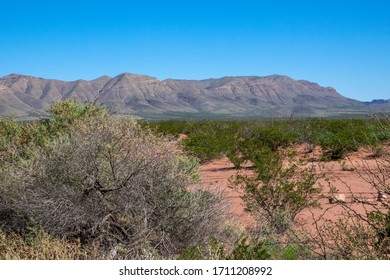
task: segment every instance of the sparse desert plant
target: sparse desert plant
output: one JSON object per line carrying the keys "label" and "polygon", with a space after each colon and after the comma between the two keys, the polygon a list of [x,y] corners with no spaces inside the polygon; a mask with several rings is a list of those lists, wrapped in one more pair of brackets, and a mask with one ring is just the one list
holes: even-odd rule
{"label": "sparse desert plant", "polygon": [[[372,186],[377,193],[376,199],[370,198],[368,199],[360,197],[352,191],[350,186],[346,185],[350,190],[348,195],[352,197],[352,203],[361,203],[363,210],[358,211],[351,204],[340,201],[336,202],[343,208],[343,218],[339,218],[336,223],[328,221],[323,226],[318,228],[317,242],[327,253],[328,257],[340,259],[390,259],[390,215],[388,197],[390,194],[390,158],[387,153],[383,153],[379,156],[371,158],[375,164],[364,161],[362,165],[355,169],[359,173],[359,177],[363,179]],[[390,121],[385,118],[378,121],[381,128],[386,132],[390,126]]]}
{"label": "sparse desert plant", "polygon": [[278,234],[282,234],[291,228],[297,215],[304,209],[310,207],[316,207],[319,205],[317,201],[321,188],[314,185],[316,178],[313,168],[303,168],[289,161],[287,165],[283,164],[283,159],[280,154],[269,149],[262,149],[253,152],[251,158],[254,165],[254,176],[248,175],[238,175],[234,184],[242,188],[245,192],[243,198],[246,202],[248,209],[252,211],[258,219],[259,227],[266,226]]}
{"label": "sparse desert plant", "polygon": [[337,222],[327,222],[320,228],[324,244],[328,253],[328,257],[335,259],[345,259],[349,260],[366,259],[389,259],[390,247],[389,217],[380,213],[378,217],[373,217],[374,213],[374,212],[368,215],[367,219],[355,214],[352,214],[347,217],[338,219]]}

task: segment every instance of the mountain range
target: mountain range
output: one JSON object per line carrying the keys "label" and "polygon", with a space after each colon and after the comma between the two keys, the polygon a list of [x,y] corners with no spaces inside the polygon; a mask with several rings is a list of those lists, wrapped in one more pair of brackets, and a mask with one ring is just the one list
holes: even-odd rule
{"label": "mountain range", "polygon": [[264,77],[252,76],[226,77],[214,79],[198,80],[181,80],[173,79],[159,80],[150,76],[125,73],[112,78],[106,75],[91,81],[79,80],[71,82],[13,74],[0,78],[0,116],[7,116],[12,115],[16,118],[25,119],[41,117],[47,115],[46,111],[50,105],[57,101],[65,99],[75,99],[81,102],[92,102],[105,107],[114,113],[149,119],[186,118],[253,118],[276,117],[345,117],[362,115],[375,112],[390,112],[390,100],[375,100],[371,102],[364,102],[344,97],[331,87],[323,87],[315,83],[303,80],[295,80],[289,77],[280,75],[273,75]]}

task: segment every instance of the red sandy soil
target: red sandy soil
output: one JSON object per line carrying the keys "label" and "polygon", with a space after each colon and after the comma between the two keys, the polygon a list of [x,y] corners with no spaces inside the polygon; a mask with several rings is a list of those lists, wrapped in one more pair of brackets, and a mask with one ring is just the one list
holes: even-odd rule
{"label": "red sandy soil", "polygon": [[234,168],[234,166],[226,156],[225,158],[218,159],[202,164],[200,168],[200,174],[202,186],[218,193],[221,193],[224,199],[228,201],[231,216],[241,224],[247,227],[253,227],[257,224],[251,213],[246,210],[245,202],[242,199],[243,191],[232,187],[229,181],[237,175],[238,170]]}
{"label": "red sandy soil", "polygon": [[[370,211],[374,207],[368,204],[354,201],[353,197],[356,197],[362,201],[373,203],[380,209],[384,209],[383,205],[377,202],[377,192],[368,181],[367,168],[378,173],[378,158],[374,158],[372,153],[365,149],[361,149],[357,152],[349,154],[345,159],[337,161],[325,162],[318,161],[323,152],[317,147],[314,151],[308,152],[306,146],[301,145],[294,148],[298,154],[298,158],[307,160],[310,159],[306,166],[314,165],[318,176],[323,178],[318,179],[316,184],[323,186],[322,195],[329,195],[329,182],[339,193],[345,195],[345,205],[358,213],[364,214],[366,209]],[[238,171],[234,167],[232,163],[225,157],[211,161],[201,165],[200,169],[201,181],[204,186],[214,190],[219,190],[223,192],[231,206],[230,211],[232,216],[240,223],[249,229],[256,227],[256,221],[250,212],[246,210],[245,204],[241,197],[243,193],[239,190],[231,187],[230,180],[234,178]],[[321,198],[319,201],[321,205],[321,209],[304,210],[298,218],[303,219],[309,228],[314,226],[314,220],[320,220],[320,223],[326,220],[334,221],[345,214],[342,206],[335,204],[331,204],[327,198]],[[242,171],[249,175],[251,174],[250,165]],[[388,144],[385,148],[389,148]]]}

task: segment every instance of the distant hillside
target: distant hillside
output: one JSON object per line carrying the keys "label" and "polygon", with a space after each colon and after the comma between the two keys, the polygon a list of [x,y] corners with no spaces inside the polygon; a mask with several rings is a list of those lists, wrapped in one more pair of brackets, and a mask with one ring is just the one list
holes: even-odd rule
{"label": "distant hillside", "polygon": [[334,116],[349,116],[363,114],[376,111],[390,111],[390,102],[384,100],[369,102],[362,102],[344,97],[331,87],[322,87],[315,83],[302,80],[295,80],[285,76],[275,75],[264,77],[251,76],[239,77],[225,77],[217,79],[197,80],[181,80],[169,79],[161,81],[149,76],[124,73],[113,78],[105,76],[90,81],[80,80],[69,82],[39,78],[28,76],[13,74],[0,78],[0,115],[5,116],[13,115],[22,118],[36,117],[45,115],[45,110],[55,101],[72,98],[82,102],[87,101],[102,105],[114,112],[151,119],[168,118],[185,118],[194,117],[198,118],[215,117],[225,118],[246,117],[281,117],[292,116],[296,117],[317,116],[323,117]]}

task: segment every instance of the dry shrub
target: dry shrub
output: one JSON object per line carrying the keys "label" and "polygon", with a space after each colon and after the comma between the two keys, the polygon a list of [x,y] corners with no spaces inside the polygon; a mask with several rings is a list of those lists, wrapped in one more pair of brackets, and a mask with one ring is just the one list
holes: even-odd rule
{"label": "dry shrub", "polygon": [[390,241],[389,237],[378,233],[383,233],[382,229],[377,228],[368,222],[356,216],[352,216],[348,219],[340,219],[335,223],[326,223],[321,229],[321,233],[324,238],[326,248],[328,253],[328,257],[340,259],[352,260],[361,259],[389,259],[389,249]]}
{"label": "dry shrub", "polygon": [[364,210],[360,212],[355,210],[353,206],[343,203],[339,204],[344,210],[345,218],[332,225],[326,224],[322,229],[324,235],[327,241],[328,251],[332,253],[335,257],[345,259],[390,259],[390,219],[389,202],[388,197],[390,197],[390,156],[385,154],[378,158],[374,158],[374,165],[364,161],[359,172],[360,177],[370,184],[377,191],[376,198],[362,198],[358,195],[354,194],[350,187],[350,195],[354,203],[360,203]]}
{"label": "dry shrub", "polygon": [[90,259],[99,258],[97,249],[91,246],[86,248],[81,246],[79,242],[76,241],[72,242],[59,238],[50,235],[41,230],[34,232],[30,232],[27,236],[23,237],[17,234],[11,233],[6,233],[0,230],[0,259],[5,260],[20,260],[24,259],[37,260],[63,260],[86,259]]}
{"label": "dry shrub", "polygon": [[1,208],[21,216],[27,216],[33,224],[41,227],[48,233],[67,238],[78,238],[85,244],[95,243],[115,258],[141,258],[139,250],[143,248],[167,256],[174,254],[193,244],[205,242],[208,238],[219,234],[222,213],[219,209],[219,199],[210,193],[202,190],[191,192],[185,188],[192,183],[196,167],[196,162],[182,155],[174,142],[154,135],[133,121],[111,118],[104,116],[85,120],[70,128],[68,135],[60,137],[49,145],[37,149],[35,158],[3,166],[1,175],[3,182],[0,192]]}
{"label": "dry shrub", "polygon": [[322,242],[328,251],[334,258],[349,259],[390,259],[390,221],[389,202],[387,198],[390,194],[390,158],[387,156],[375,159],[375,165],[363,164],[362,171],[359,171],[359,175],[377,191],[377,198],[362,198],[353,192],[349,186],[350,191],[349,196],[351,196],[353,203],[360,203],[363,210],[358,212],[352,204],[337,202],[343,209],[343,213],[344,217],[335,223],[327,223],[319,229],[324,240]]}
{"label": "dry shrub", "polygon": [[[310,242],[320,249],[324,258],[348,259],[390,259],[390,213],[389,208],[390,186],[390,157],[388,153],[383,153],[379,156],[370,157],[368,161],[364,161],[360,164],[350,163],[358,176],[371,185],[376,192],[375,197],[368,198],[361,194],[356,194],[349,185],[343,182],[349,190],[348,196],[351,197],[351,203],[346,203],[342,201],[337,201],[333,207],[340,206],[343,210],[343,217],[338,219],[336,222],[326,221],[323,226],[318,226],[319,219],[316,222],[316,234],[312,236]],[[384,133],[390,132],[390,121],[387,116],[377,120]],[[360,204],[362,210],[357,210],[354,204]],[[386,150],[386,144],[377,148]]]}

